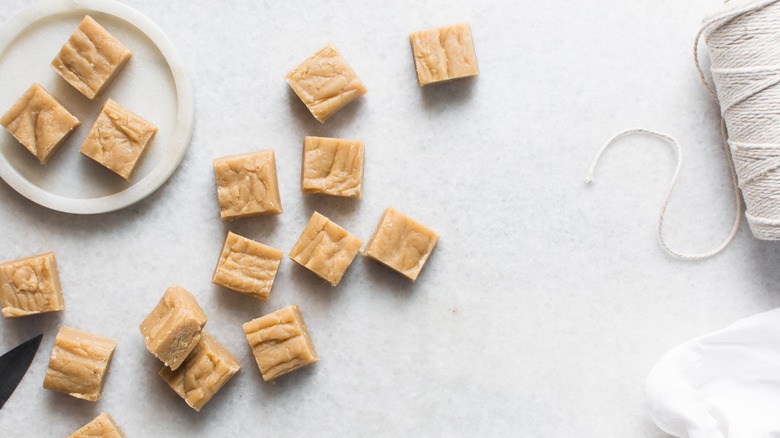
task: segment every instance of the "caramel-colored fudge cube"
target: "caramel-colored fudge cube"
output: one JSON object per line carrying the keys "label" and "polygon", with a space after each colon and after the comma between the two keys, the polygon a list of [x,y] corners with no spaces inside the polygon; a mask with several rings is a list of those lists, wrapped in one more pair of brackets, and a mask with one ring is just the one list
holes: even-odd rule
{"label": "caramel-colored fudge cube", "polygon": [[92,100],[98,97],[114,78],[133,54],[119,41],[91,17],[87,15],[81,22],[77,29],[63,46],[60,52],[52,62],[51,66],[60,76],[85,96]]}
{"label": "caramel-colored fudge cube", "polygon": [[22,96],[0,119],[0,124],[8,130],[24,147],[38,159],[41,165],[46,164],[73,130],[80,125],[80,121],[41,86],[35,82]]}
{"label": "caramel-colored fudge cube", "polygon": [[257,152],[225,157],[214,160],[214,166],[220,211],[222,220],[230,220],[261,215],[282,214],[282,209],[277,178],[274,150],[265,150]]}
{"label": "caramel-colored fudge cube", "polygon": [[213,283],[253,297],[263,301],[267,301],[271,292],[272,286],[283,255],[282,251],[262,244],[231,232],[228,232],[218,264],[212,279]]}
{"label": "caramel-colored fudge cube", "polygon": [[97,401],[103,395],[103,388],[113,354],[117,344],[115,340],[68,327],[61,327],[55,339],[54,346],[45,377],[43,387],[50,390],[65,393],[77,398],[93,401]]}
{"label": "caramel-colored fudge cube", "polygon": [[101,413],[99,416],[79,429],[67,438],[125,438],[125,434],[121,430],[113,418],[107,413]]}
{"label": "caramel-colored fudge cube", "polygon": [[302,192],[307,193],[317,193],[335,196],[355,198],[360,198],[362,194],[363,166],[364,162],[364,145],[362,141],[306,136],[304,142],[304,146],[302,170]]}
{"label": "caramel-colored fudge cube", "polygon": [[149,351],[168,367],[174,370],[178,368],[197,345],[201,337],[202,330],[208,320],[192,293],[180,286],[170,286],[165,293],[155,308],[144,320],[140,326],[140,330]]}
{"label": "caramel-colored fudge cube", "polygon": [[416,67],[419,86],[423,86],[473,76],[477,76],[479,72],[471,34],[471,30],[468,23],[450,26],[416,32],[410,35],[410,40]]}
{"label": "caramel-colored fudge cube", "polygon": [[160,370],[159,374],[178,395],[182,397],[189,406],[198,412],[211,399],[240,368],[238,360],[223,346],[207,332],[203,331],[200,341],[192,352],[177,370],[172,370],[166,366]]}
{"label": "caramel-colored fudge cube", "polygon": [[264,380],[270,381],[295,370],[319,361],[318,356],[310,337],[302,316],[297,305],[292,305],[246,323],[242,325],[249,344]]}
{"label": "caramel-colored fudge cube", "polygon": [[362,246],[362,241],[316,211],[309,221],[289,255],[292,260],[310,270],[333,286],[337,285]]}
{"label": "caramel-colored fudge cube", "polygon": [[97,162],[127,180],[130,179],[157,132],[157,127],[149,122],[138,116],[111,99],[108,99],[80,149],[81,153]]}
{"label": "caramel-colored fudge cube", "polygon": [[415,281],[436,244],[439,236],[433,231],[416,221],[390,207],[385,210],[373,235],[369,241],[364,252],[365,255],[386,265],[404,275],[411,280]]}
{"label": "caramel-colored fudge cube", "polygon": [[60,311],[64,309],[64,304],[56,260],[54,252],[44,254],[0,264],[0,302],[2,306],[2,314],[4,318],[12,318],[47,312]]}
{"label": "caramel-colored fudge cube", "polygon": [[366,88],[346,61],[336,48],[331,45],[327,45],[307,59],[286,76],[286,80],[290,86],[317,120],[322,123],[340,109],[367,92]]}

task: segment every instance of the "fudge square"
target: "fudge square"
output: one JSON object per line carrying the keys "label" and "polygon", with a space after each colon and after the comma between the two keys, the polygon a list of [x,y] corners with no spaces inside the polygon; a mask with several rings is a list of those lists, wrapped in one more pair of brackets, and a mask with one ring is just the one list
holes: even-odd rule
{"label": "fudge square", "polygon": [[286,81],[316,119],[322,123],[340,109],[367,92],[366,88],[340,53],[333,45],[327,45],[307,59],[292,71],[285,76]]}
{"label": "fudge square", "polygon": [[292,260],[308,269],[332,285],[336,286],[362,246],[362,241],[319,213],[315,212],[304,229],[299,239],[294,246],[289,255]]}
{"label": "fudge square", "polygon": [[207,332],[203,331],[200,341],[192,352],[178,369],[174,371],[167,367],[161,369],[159,374],[178,395],[182,397],[189,406],[198,412],[209,401],[240,368],[238,360],[224,347]]}
{"label": "fudge square", "polygon": [[133,113],[113,100],[108,99],[81,147],[80,152],[127,180],[133,175],[141,158],[145,153],[157,132],[157,127],[149,122]]}
{"label": "fudge square", "polygon": [[65,393],[74,397],[91,401],[96,401],[102,396],[103,388],[114,351],[117,344],[115,340],[68,327],[62,327],[55,338],[53,350],[45,377],[43,387],[50,390]]}
{"label": "fudge square", "polygon": [[256,152],[219,158],[214,161],[214,166],[220,211],[222,220],[230,220],[261,215],[282,214],[282,209],[278,186],[274,150],[265,150]]}
{"label": "fudge square", "polygon": [[35,83],[22,96],[0,119],[0,124],[8,130],[24,147],[38,159],[41,165],[46,164],[73,130],[80,125],[79,120],[74,116],[39,84]]}
{"label": "fudge square", "polygon": [[212,279],[213,283],[256,298],[262,301],[267,301],[271,292],[272,286],[283,255],[282,251],[262,244],[231,232],[228,232],[218,264]]}
{"label": "fudge square", "polygon": [[103,438],[124,438],[126,437],[115,421],[109,414],[104,412],[69,436],[68,438],[94,438],[98,437]]}
{"label": "fudge square", "polygon": [[319,358],[310,337],[302,316],[297,305],[293,305],[243,324],[243,328],[264,381],[270,381],[305,366],[318,362]]}
{"label": "fudge square", "polygon": [[2,306],[2,314],[4,318],[12,318],[47,312],[60,311],[64,309],[64,304],[56,259],[53,252],[43,254],[0,264],[0,302]]}
{"label": "fudge square", "polygon": [[173,370],[177,369],[197,345],[201,337],[202,330],[207,321],[207,317],[192,294],[181,286],[170,286],[165,293],[155,308],[144,320],[140,326],[140,330],[149,351],[166,365]]}
{"label": "fudge square", "polygon": [[382,263],[404,275],[411,280],[415,281],[436,244],[439,236],[433,231],[416,221],[390,207],[384,212],[374,233],[368,243],[364,252],[365,255]]}
{"label": "fudge square", "polygon": [[423,86],[473,76],[477,76],[479,72],[471,34],[471,30],[468,23],[415,32],[409,36],[416,68],[419,86]]}
{"label": "fudge square", "polygon": [[87,14],[81,22],[76,30],[62,48],[56,58],[52,61],[51,66],[60,76],[90,100],[96,99],[110,83],[126,63],[133,56],[131,52],[119,41],[91,17]]}
{"label": "fudge square", "polygon": [[304,140],[304,146],[302,170],[302,192],[307,193],[317,193],[343,197],[358,198],[362,197],[362,188],[364,157],[364,143],[361,141],[307,136]]}

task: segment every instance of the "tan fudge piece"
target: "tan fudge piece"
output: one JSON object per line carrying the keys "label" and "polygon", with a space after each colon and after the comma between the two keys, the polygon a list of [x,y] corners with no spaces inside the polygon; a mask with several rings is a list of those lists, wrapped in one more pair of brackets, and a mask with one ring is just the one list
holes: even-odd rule
{"label": "tan fudge piece", "polygon": [[52,61],[51,66],[59,75],[85,96],[92,100],[99,96],[110,83],[130,58],[133,54],[126,47],[91,17],[86,15],[76,30],[62,48],[56,58]]}
{"label": "tan fudge piece", "polygon": [[212,278],[213,283],[256,298],[262,301],[267,301],[271,292],[272,286],[283,255],[282,251],[262,244],[231,232],[228,232],[219,261]]}
{"label": "tan fudge piece", "polygon": [[340,53],[333,45],[327,45],[307,59],[292,71],[286,75],[285,79],[293,90],[304,103],[315,118],[322,123],[340,109],[367,92],[366,88]]}
{"label": "tan fudge piece", "polygon": [[214,161],[214,165],[220,212],[222,220],[230,220],[261,215],[282,214],[282,208],[278,186],[274,150],[265,150],[256,152],[219,158]]}
{"label": "tan fudge piece", "polygon": [[318,362],[319,358],[310,337],[302,316],[297,305],[292,305],[246,323],[242,325],[249,344],[264,380],[270,381],[305,366]]}
{"label": "tan fudge piece", "polygon": [[333,286],[337,285],[362,246],[362,241],[319,213],[315,212],[304,229],[299,239],[294,246],[289,255],[292,260],[310,270]]}
{"label": "tan fudge piece", "polygon": [[141,158],[145,153],[157,132],[157,127],[149,122],[138,116],[111,99],[108,99],[81,147],[80,152],[127,180],[133,175]]}
{"label": "tan fudge piece", "polygon": [[364,254],[384,264],[415,281],[436,244],[439,236],[433,231],[416,221],[390,207],[384,212],[375,231],[367,245]]}
{"label": "tan fudge piece", "polygon": [[207,332],[203,330],[200,342],[179,368],[174,371],[167,367],[161,369],[159,374],[178,395],[182,397],[189,406],[198,411],[209,401],[240,368],[238,360],[225,348]]}
{"label": "tan fudge piece", "polygon": [[35,82],[22,96],[0,119],[0,124],[8,130],[24,147],[38,159],[41,165],[46,164],[73,130],[80,125],[80,121],[41,86]]}
{"label": "tan fudge piece", "polygon": [[93,401],[99,400],[103,393],[103,388],[113,354],[117,344],[115,340],[68,327],[61,327],[55,339],[53,349],[44,381],[43,387],[50,390],[65,393],[77,398]]}
{"label": "tan fudge piece", "polygon": [[415,32],[409,36],[414,58],[419,85],[423,86],[471,76],[477,76],[479,72],[471,34],[471,30],[468,23]]}
{"label": "tan fudge piece", "polygon": [[304,146],[302,170],[302,192],[307,193],[318,193],[341,197],[360,198],[362,194],[362,188],[364,157],[364,145],[362,141],[307,136],[304,141]]}
{"label": "tan fudge piece", "polygon": [[0,264],[0,302],[2,306],[2,314],[4,318],[12,318],[47,312],[60,311],[64,309],[64,304],[56,260],[54,252],[44,254]]}
{"label": "tan fudge piece", "polygon": [[79,429],[75,432],[71,434],[68,438],[124,438],[126,437],[112,417],[107,413],[101,413],[99,416]]}
{"label": "tan fudge piece", "polygon": [[181,286],[170,286],[165,293],[155,308],[144,320],[140,326],[140,330],[149,351],[173,370],[177,369],[197,345],[201,337],[202,330],[207,321],[207,317],[192,294]]}

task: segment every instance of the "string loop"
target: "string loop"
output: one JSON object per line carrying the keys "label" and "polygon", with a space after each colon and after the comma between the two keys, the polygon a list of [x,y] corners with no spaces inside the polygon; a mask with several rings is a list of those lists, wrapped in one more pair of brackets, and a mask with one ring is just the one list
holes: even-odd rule
{"label": "string loop", "polygon": [[709,258],[720,253],[731,243],[739,229],[742,213],[742,205],[741,198],[737,184],[733,166],[730,166],[736,201],[736,216],[731,231],[724,241],[715,249],[703,253],[695,254],[685,253],[673,249],[667,244],[664,233],[664,223],[666,211],[672,195],[682,164],[682,152],[679,142],[673,137],[656,131],[640,128],[636,128],[623,131],[613,136],[600,148],[591,165],[585,180],[585,184],[590,184],[594,181],[596,168],[602,156],[606,150],[620,139],[632,135],[650,135],[666,141],[673,146],[676,154],[676,165],[667,194],[662,205],[659,217],[657,234],[662,248],[669,254],[675,257],[686,260],[700,260]]}

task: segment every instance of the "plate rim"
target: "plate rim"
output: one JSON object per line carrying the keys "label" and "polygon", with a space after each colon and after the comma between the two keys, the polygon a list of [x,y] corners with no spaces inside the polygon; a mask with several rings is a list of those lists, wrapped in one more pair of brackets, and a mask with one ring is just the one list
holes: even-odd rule
{"label": "plate rim", "polygon": [[177,113],[169,147],[174,150],[175,154],[166,154],[167,159],[160,162],[143,178],[121,191],[107,196],[92,198],[75,198],[54,194],[32,183],[15,168],[4,154],[0,154],[0,178],[25,198],[49,209],[72,214],[101,214],[123,209],[143,200],[162,186],[174,173],[184,158],[192,140],[194,124],[194,95],[190,78],[179,53],[164,32],[150,19],[135,9],[116,0],[43,0],[32,5],[13,16],[0,27],[0,58],[6,53],[20,33],[41,20],[59,14],[82,11],[86,14],[93,12],[107,14],[126,22],[147,36],[160,52],[167,63],[172,75],[176,95]]}

